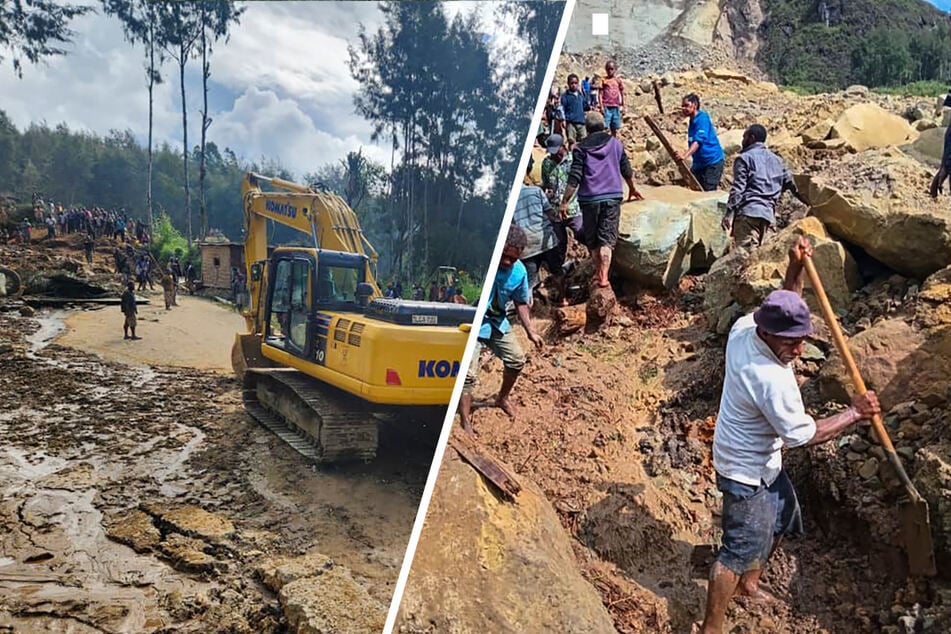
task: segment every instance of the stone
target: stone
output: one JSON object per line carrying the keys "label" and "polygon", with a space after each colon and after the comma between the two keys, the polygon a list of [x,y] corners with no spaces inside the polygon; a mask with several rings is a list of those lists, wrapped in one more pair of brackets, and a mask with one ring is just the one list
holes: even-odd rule
{"label": "stone", "polygon": [[13,345],[6,341],[0,341],[0,355],[8,354],[13,351]]}
{"label": "stone", "polygon": [[864,462],[858,469],[858,473],[864,480],[869,480],[877,475],[879,466],[879,461],[876,457],[871,457]]}
{"label": "stone", "polygon": [[[748,255],[736,250],[713,264],[705,279],[704,310],[709,324],[718,324],[722,310],[736,303],[744,313],[758,306],[771,291],[781,288],[788,261],[788,250],[797,235],[808,236],[814,246],[813,262],[823,282],[826,293],[834,309],[846,309],[850,304],[852,292],[860,287],[862,282],[856,263],[840,243],[833,241],[820,221],[813,217],[807,217],[795,222],[777,234],[769,234],[763,245]],[[803,295],[815,315],[819,314],[815,297],[808,283]]]}
{"label": "stone", "polygon": [[922,118],[917,120],[913,123],[913,128],[917,131],[922,132],[927,130],[934,129],[938,127],[938,122],[933,119]]}
{"label": "stone", "polygon": [[115,516],[107,517],[105,523],[107,537],[117,542],[128,546],[140,553],[148,553],[157,548],[161,540],[161,534],[159,530],[154,524],[151,516],[137,509],[133,509]]}
{"label": "stone", "polygon": [[654,151],[660,149],[660,142],[655,138],[650,137],[646,139],[645,144],[645,149],[648,151]]}
{"label": "stone", "polygon": [[320,575],[334,567],[333,561],[328,557],[319,553],[311,553],[303,556],[291,558],[282,558],[267,561],[258,567],[257,571],[265,585],[275,592],[279,592],[286,585],[302,578]]}
{"label": "stone", "polygon": [[870,444],[859,436],[854,435],[851,440],[849,444],[850,449],[855,452],[862,453],[866,452],[869,448]]}
{"label": "stone", "polygon": [[833,119],[825,119],[815,123],[798,134],[802,139],[807,148],[810,144],[825,140],[828,136],[834,124]]}
{"label": "stone", "polygon": [[622,204],[619,228],[620,236],[614,254],[612,269],[624,277],[648,287],[670,289],[676,286],[683,275],[692,270],[704,270],[726,251],[728,237],[719,225],[722,219],[721,205],[726,204],[727,192],[696,192],[674,186],[640,187],[645,200]]}
{"label": "stone", "polygon": [[220,515],[212,513],[193,505],[174,507],[158,504],[141,504],[142,510],[155,517],[157,522],[173,530],[188,536],[202,539],[213,542],[217,542],[235,535],[235,529],[231,521]]}
{"label": "stone", "polygon": [[869,88],[863,85],[851,85],[845,89],[845,94],[851,96],[859,96],[863,97],[868,96],[869,92]]}
{"label": "stone", "polygon": [[716,68],[714,69],[708,69],[704,71],[707,78],[734,81],[745,84],[749,84],[753,81],[748,77],[740,72],[725,68]]}
{"label": "stone", "polygon": [[158,546],[163,555],[171,560],[172,566],[178,570],[195,573],[208,573],[213,572],[219,563],[214,557],[204,551],[209,546],[202,540],[171,532]]}
{"label": "stone", "polygon": [[724,131],[717,134],[724,152],[726,155],[738,153],[742,148],[742,140],[744,133],[744,129],[733,129]]}
{"label": "stone", "polygon": [[918,302],[915,307],[915,315],[917,321],[927,327],[951,326],[951,265],[938,271],[926,278],[917,295]]}
{"label": "stone", "polygon": [[807,342],[804,346],[802,354],[800,356],[801,359],[807,361],[823,361],[826,359],[826,355],[816,346]]}
{"label": "stone", "polygon": [[613,634],[616,630],[598,592],[581,576],[568,534],[542,491],[525,477],[519,479],[522,489],[514,503],[502,500],[480,474],[449,450],[443,462],[401,605],[396,631],[471,632],[583,632]]}
{"label": "stone", "polygon": [[340,632],[356,634],[376,634],[383,630],[387,611],[385,606],[370,595],[367,590],[353,579],[348,570],[341,567],[335,567],[318,576],[306,577],[290,582],[280,590],[279,599],[292,631],[298,634],[334,634]]}
{"label": "stone", "polygon": [[[884,319],[848,340],[850,351],[868,388],[876,392],[883,407],[887,411],[897,404],[910,399],[920,399],[933,395],[943,396],[951,379],[951,329],[942,329],[936,332],[919,331],[900,318]],[[852,392],[851,381],[838,354],[834,353],[820,371],[818,381],[821,397],[848,404]]]}
{"label": "stone", "polygon": [[828,139],[818,140],[806,143],[805,146],[811,149],[833,150],[846,147],[847,143],[845,139],[841,138],[835,138],[833,139]]}
{"label": "stone", "polygon": [[28,305],[24,305],[20,307],[19,312],[22,316],[29,317],[33,317],[36,312],[34,308]]}
{"label": "stone", "polygon": [[832,127],[829,133],[830,138],[845,138],[846,145],[851,151],[860,152],[870,148],[898,145],[915,141],[918,134],[904,118],[886,111],[874,103],[861,103],[846,109]]}
{"label": "stone", "polygon": [[[876,197],[866,188],[846,192],[830,185],[817,175],[795,175],[795,180],[800,192],[809,200],[812,214],[821,220],[830,234],[860,247],[873,257],[905,276],[922,279],[951,264],[951,209],[941,206],[929,206],[910,204],[884,197]],[[897,180],[908,169],[922,169],[918,163],[897,151],[895,156],[881,157],[885,173],[894,173]]]}

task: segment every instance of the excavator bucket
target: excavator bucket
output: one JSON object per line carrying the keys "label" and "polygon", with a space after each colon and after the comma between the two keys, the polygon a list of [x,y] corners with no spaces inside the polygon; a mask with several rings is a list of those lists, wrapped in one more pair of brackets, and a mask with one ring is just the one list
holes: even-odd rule
{"label": "excavator bucket", "polygon": [[262,355],[261,348],[261,339],[260,335],[254,334],[245,334],[237,333],[235,339],[232,350],[232,366],[235,373],[239,379],[243,379],[248,369],[253,368],[272,367],[271,361]]}

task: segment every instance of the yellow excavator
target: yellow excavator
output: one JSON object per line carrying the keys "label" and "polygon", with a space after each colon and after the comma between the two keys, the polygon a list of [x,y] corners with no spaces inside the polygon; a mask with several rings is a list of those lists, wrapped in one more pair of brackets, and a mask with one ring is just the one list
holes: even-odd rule
{"label": "yellow excavator", "polygon": [[[383,298],[374,276],[378,256],[363,232],[355,213],[338,195],[316,188],[249,172],[242,182],[245,237],[244,248],[250,303],[243,313],[247,332],[237,334],[232,352],[233,369],[242,380],[245,410],[301,454],[318,463],[373,459],[377,452],[379,415],[406,414],[400,418],[444,417],[475,313],[474,307]],[[269,220],[298,230],[307,246],[281,246],[269,253],[267,234]]]}

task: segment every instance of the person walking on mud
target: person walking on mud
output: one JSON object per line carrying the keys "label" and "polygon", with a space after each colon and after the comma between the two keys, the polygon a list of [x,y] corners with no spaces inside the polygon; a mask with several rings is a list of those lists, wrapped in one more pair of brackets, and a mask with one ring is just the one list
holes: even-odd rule
{"label": "person walking on mud", "polygon": [[604,117],[599,113],[590,111],[586,116],[586,127],[588,136],[574,146],[568,180],[559,208],[560,218],[568,218],[570,203],[576,192],[581,211],[585,242],[595,263],[595,282],[601,289],[609,286],[608,276],[613,250],[617,241],[623,190],[622,177],[628,187],[628,201],[643,199],[633,181],[633,171],[623,146],[619,140],[605,131]]}
{"label": "person walking on mud", "polygon": [[881,409],[874,391],[852,397],[852,405],[843,412],[817,421],[807,414],[791,364],[801,355],[806,339],[813,331],[809,309],[801,297],[804,280],[804,259],[812,256],[812,245],[801,235],[789,251],[789,261],[782,289],[771,293],[756,312],[739,319],[730,331],[726,350],[725,377],[713,442],[713,459],[718,490],[723,493],[722,546],[710,573],[705,614],[699,634],[721,634],[728,604],[735,595],[768,602],[777,600],[759,587],[759,580],[767,561],[785,536],[802,535],[801,513],[794,486],[782,467],[782,449],[815,445],[831,440],[860,420],[869,419]]}
{"label": "person walking on mud", "polygon": [[121,311],[125,317],[123,327],[125,340],[137,340],[141,338],[136,335],[137,313],[136,301],[134,292],[135,288],[134,282],[129,281],[126,288],[121,297]]}
{"label": "person walking on mud", "polygon": [[513,224],[509,229],[492,289],[491,298],[478,334],[478,338],[465,379],[459,407],[460,427],[471,434],[472,391],[478,383],[479,359],[482,347],[486,346],[502,361],[504,369],[502,383],[495,404],[513,419],[516,413],[509,400],[509,396],[526,361],[525,355],[507,318],[507,304],[514,303],[519,320],[524,327],[529,340],[538,348],[543,348],[544,342],[534,329],[530,314],[531,291],[529,287],[527,271],[519,259],[527,243],[527,237],[521,228]]}
{"label": "person walking on mud", "polygon": [[84,254],[87,264],[91,267],[93,263],[93,256],[95,245],[95,237],[90,233],[86,233],[83,243]]}
{"label": "person walking on mud", "polygon": [[161,282],[166,310],[169,310],[174,305],[174,294],[175,284],[173,276],[170,272],[167,272],[162,275]]}
{"label": "person walking on mud", "polygon": [[745,130],[742,139],[742,150],[735,160],[733,169],[734,177],[725,215],[721,224],[724,230],[731,232],[736,246],[748,250],[761,245],[768,230],[775,222],[775,206],[784,191],[790,191],[795,197],[808,206],[809,202],[800,194],[790,173],[782,159],[767,148],[765,144],[767,133],[765,126],[754,124]]}

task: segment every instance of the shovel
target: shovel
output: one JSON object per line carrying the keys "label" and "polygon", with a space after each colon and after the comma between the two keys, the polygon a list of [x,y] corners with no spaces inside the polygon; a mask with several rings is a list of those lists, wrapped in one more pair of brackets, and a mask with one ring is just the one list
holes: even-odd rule
{"label": "shovel", "polygon": [[[930,525],[928,504],[915,487],[905,470],[888,435],[880,415],[876,414],[872,419],[872,426],[879,441],[906,491],[907,496],[900,500],[899,512],[902,536],[909,562],[909,570],[912,575],[936,575],[936,567]],[[853,386],[858,394],[863,394],[868,391],[847,345],[816,270],[810,257],[804,257],[803,261],[805,269],[820,305],[823,316],[831,332],[836,347],[850,374]]]}

